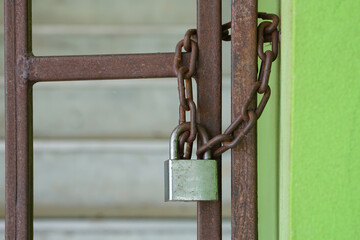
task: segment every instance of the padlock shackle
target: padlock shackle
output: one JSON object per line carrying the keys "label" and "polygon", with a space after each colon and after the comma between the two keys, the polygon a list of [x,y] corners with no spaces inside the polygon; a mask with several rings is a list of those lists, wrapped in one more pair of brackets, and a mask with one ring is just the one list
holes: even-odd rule
{"label": "padlock shackle", "polygon": [[[190,130],[190,123],[186,122],[177,126],[173,131],[170,138],[170,159],[179,159],[179,139],[180,135],[186,131]],[[202,125],[198,124],[197,123],[197,128],[199,139],[201,136],[201,140],[203,144],[207,143],[209,138],[208,134],[206,130]],[[208,151],[204,153],[204,159],[210,159],[212,158],[210,149]]]}

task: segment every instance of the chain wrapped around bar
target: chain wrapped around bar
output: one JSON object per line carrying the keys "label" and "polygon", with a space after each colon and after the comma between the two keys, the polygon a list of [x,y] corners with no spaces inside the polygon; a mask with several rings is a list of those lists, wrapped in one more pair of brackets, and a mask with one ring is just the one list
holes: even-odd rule
{"label": "chain wrapped around bar", "polygon": [[[199,147],[196,155],[201,156],[210,149],[213,153],[213,156],[216,157],[240,143],[254,126],[261,115],[270,97],[271,91],[268,84],[271,70],[272,63],[278,56],[279,33],[278,29],[279,19],[275,14],[258,13],[258,17],[264,20],[271,20],[261,22],[258,28],[258,38],[257,51],[258,55],[261,60],[260,70],[258,76],[258,81],[253,85],[245,103],[241,109],[241,113],[222,134],[217,135],[211,139],[205,144]],[[196,106],[192,97],[192,90],[191,77],[195,74],[196,68],[196,62],[198,54],[198,50],[196,38],[196,30],[192,29],[187,31],[184,39],[179,42],[176,48],[175,59],[174,64],[176,73],[178,77],[178,86],[180,102],[179,124],[186,122],[185,111],[190,111],[190,121],[192,126],[190,131],[184,133],[180,138],[180,152],[182,156],[185,142],[187,143],[187,147],[185,155],[183,158],[187,159],[191,157],[192,144],[196,137]],[[183,46],[187,52],[191,52],[190,68],[180,67],[181,57],[181,50]],[[229,30],[231,27],[231,22],[222,25],[222,39],[225,41],[231,41],[231,37]],[[263,94],[262,98],[256,109],[252,109],[250,106],[253,101],[256,101],[257,94]],[[264,51],[264,42],[271,42],[271,50]],[[185,86],[184,82],[186,82],[186,91]]]}

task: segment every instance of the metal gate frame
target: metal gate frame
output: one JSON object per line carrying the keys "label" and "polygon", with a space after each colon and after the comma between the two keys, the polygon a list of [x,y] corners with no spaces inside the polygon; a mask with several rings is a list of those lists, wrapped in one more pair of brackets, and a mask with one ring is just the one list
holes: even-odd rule
{"label": "metal gate frame", "polygon": [[[174,53],[101,55],[71,56],[36,56],[32,55],[31,30],[31,0],[5,0],[5,88],[6,128],[5,132],[6,182],[5,240],[33,240],[33,124],[32,89],[34,84],[42,82],[89,80],[176,77],[173,68]],[[221,0],[197,0],[197,20],[199,55],[197,76],[198,90],[198,122],[204,125],[209,131],[210,137],[221,133],[221,86],[222,82],[221,55],[222,36],[221,23]],[[256,129],[252,129],[244,141],[232,150],[232,160],[231,164],[232,180],[231,184],[232,240],[244,240],[257,239],[257,194]],[[256,39],[257,13],[257,0],[232,0],[232,118],[234,119],[240,112],[248,91],[256,80],[257,70]],[[198,202],[198,240],[218,240],[222,239],[221,176],[219,173],[219,202]],[[184,64],[188,64],[191,53],[184,53]],[[221,174],[221,159],[218,159],[220,172]]]}

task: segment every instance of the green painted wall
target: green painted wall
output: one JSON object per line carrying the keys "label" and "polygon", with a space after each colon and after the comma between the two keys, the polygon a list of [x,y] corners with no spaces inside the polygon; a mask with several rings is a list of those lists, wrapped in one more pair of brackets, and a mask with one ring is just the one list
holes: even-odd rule
{"label": "green painted wall", "polygon": [[[291,4],[284,1],[283,17],[282,21],[292,22],[283,29],[282,36],[285,42],[281,42],[284,59],[292,62],[283,64],[282,77],[290,76],[291,79],[282,78],[282,82],[291,80],[291,89],[289,83],[284,83],[284,90],[288,89],[292,92],[289,100],[283,92],[282,105],[282,115],[290,115],[290,135],[282,132],[282,136],[290,140],[288,209],[289,225],[288,239],[305,240],[337,239],[342,240],[353,240],[360,239],[360,39],[359,16],[360,1],[340,0],[317,1],[311,0],[293,0]],[[286,112],[287,105],[290,100],[290,111]],[[282,117],[283,122],[287,128],[286,117]],[[280,216],[286,219],[286,213]],[[285,152],[282,156],[287,157]]]}

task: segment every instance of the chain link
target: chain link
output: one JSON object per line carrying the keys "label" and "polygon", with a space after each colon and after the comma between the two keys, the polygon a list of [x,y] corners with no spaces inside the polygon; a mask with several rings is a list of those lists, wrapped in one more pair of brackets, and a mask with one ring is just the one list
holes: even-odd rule
{"label": "chain link", "polygon": [[[176,47],[174,61],[174,70],[177,76],[178,82],[179,99],[180,103],[179,110],[179,124],[186,122],[186,112],[190,110],[190,130],[185,132],[180,136],[179,141],[179,156],[182,158],[187,159],[191,158],[193,142],[195,141],[197,134],[196,111],[196,105],[193,99],[192,78],[196,71],[196,67],[198,56],[197,31],[196,29],[191,29],[186,32],[183,40],[179,41]],[[182,51],[183,47],[187,52],[191,52],[190,63],[188,67],[184,66],[180,66],[182,58]],[[185,147],[185,142],[186,144],[186,150]]]}
{"label": "chain link", "polygon": [[[262,13],[258,13],[258,17],[264,20],[271,20],[261,22],[258,28],[258,37],[257,52],[261,62],[260,69],[257,82],[253,85],[245,103],[241,109],[241,113],[222,134],[217,135],[211,139],[205,144],[199,147],[197,151],[197,156],[202,156],[206,151],[211,150],[215,158],[229,149],[234,147],[241,142],[255,125],[262,114],[271,94],[270,86],[268,85],[271,71],[272,63],[278,57],[279,33],[277,29],[279,22],[279,18],[274,14]],[[179,110],[179,124],[186,122],[186,111],[190,111],[190,131],[183,133],[180,137],[180,152],[181,158],[190,159],[192,151],[192,146],[197,134],[196,123],[196,106],[193,100],[192,87],[192,78],[196,72],[196,63],[198,56],[197,34],[196,29],[191,29],[186,32],[184,39],[179,42],[176,47],[174,62],[175,73],[177,74],[180,105]],[[222,25],[222,39],[225,41],[231,41],[231,36],[229,31],[231,28],[231,22]],[[182,55],[182,48],[191,53],[190,62],[189,67],[180,66]],[[258,93],[263,95],[255,110],[250,107],[252,102],[256,100]],[[271,42],[271,50],[264,51],[264,43]],[[186,142],[186,149],[184,157],[184,146]]]}

